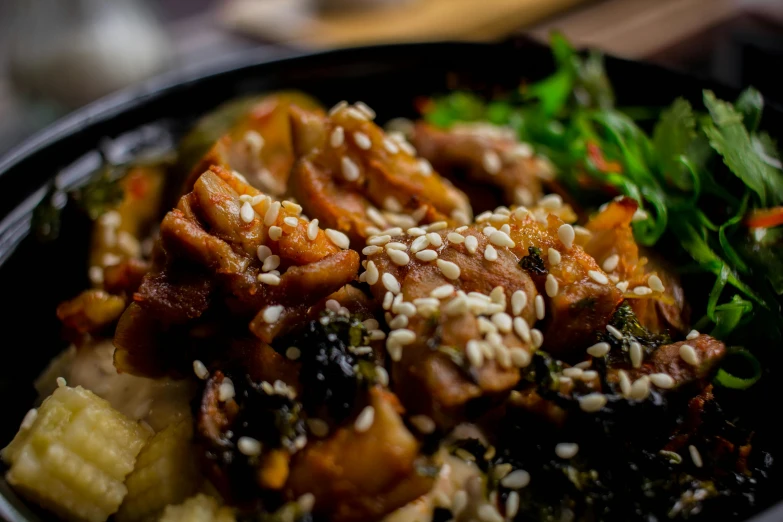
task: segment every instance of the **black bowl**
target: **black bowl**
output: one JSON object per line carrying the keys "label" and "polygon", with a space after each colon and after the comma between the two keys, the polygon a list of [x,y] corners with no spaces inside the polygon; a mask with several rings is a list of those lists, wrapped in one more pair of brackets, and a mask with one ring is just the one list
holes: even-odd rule
{"label": "black bowl", "polygon": [[[88,246],[87,222],[65,209],[62,232],[57,240],[43,244],[30,234],[33,209],[45,196],[55,177],[60,188],[79,186],[100,161],[98,150],[121,158],[144,148],[176,140],[196,118],[222,102],[239,95],[283,88],[297,88],[312,94],[328,106],[342,100],[363,100],[377,111],[380,122],[396,116],[416,116],[413,101],[417,96],[441,93],[459,86],[490,94],[497,88],[516,86],[521,78],[536,80],[552,72],[553,64],[548,48],[524,39],[498,44],[440,43],[377,46],[271,59],[253,52],[242,54],[212,70],[171,74],[99,101],[71,115],[21,144],[0,160],[0,283],[6,299],[2,323],[6,333],[6,363],[0,369],[0,396],[5,397],[6,415],[0,425],[0,448],[9,442],[35,398],[32,382],[50,359],[65,347],[55,313],[56,304],[88,286],[86,274]],[[605,63],[621,105],[667,106],[677,95],[699,104],[703,88],[711,88],[723,99],[735,99],[737,91],[654,66],[609,57]],[[30,508],[0,478],[0,515],[10,522],[51,520],[51,516]],[[763,125],[777,135],[783,134],[783,112],[768,107]],[[775,505],[754,519],[758,522],[783,521],[783,504]],[[779,499],[779,492],[760,509]],[[17,334],[11,327],[21,327]]]}

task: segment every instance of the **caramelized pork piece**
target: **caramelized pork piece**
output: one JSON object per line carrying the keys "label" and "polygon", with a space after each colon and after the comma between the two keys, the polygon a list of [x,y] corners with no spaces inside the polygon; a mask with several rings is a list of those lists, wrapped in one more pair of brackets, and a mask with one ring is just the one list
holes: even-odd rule
{"label": "caramelized pork piece", "polygon": [[288,178],[294,159],[288,110],[294,105],[307,110],[320,111],[318,102],[303,93],[282,91],[266,96],[232,101],[203,118],[183,141],[180,148],[181,155],[184,159],[182,167],[187,173],[183,192],[189,192],[200,175],[210,167],[216,165],[238,172],[248,180],[251,185],[274,197],[279,197],[286,193]]}
{"label": "caramelized pork piece", "polygon": [[[397,393],[410,410],[430,414],[439,422],[454,422],[466,402],[483,395],[492,396],[511,390],[519,380],[519,368],[530,363],[530,352],[543,345],[544,349],[561,357],[581,358],[595,331],[603,330],[621,300],[620,292],[610,284],[593,260],[566,234],[570,227],[552,215],[546,225],[537,221],[523,208],[512,214],[502,216],[506,222],[501,226],[499,216],[494,223],[502,228],[471,226],[452,230],[442,229],[414,237],[409,235],[398,237],[378,236],[368,240],[366,272],[361,276],[390,313],[387,320],[393,329],[387,340],[387,348],[395,363],[393,367]],[[547,333],[532,328],[536,321],[542,321]],[[564,244],[557,231],[562,227],[568,244]],[[557,249],[558,255],[548,255],[549,249]]]}
{"label": "caramelized pork piece", "polygon": [[[216,315],[223,319],[223,326],[245,322],[258,338],[268,343],[280,333],[288,330],[306,315],[308,307],[352,281],[358,269],[358,253],[348,249],[348,239],[341,234],[323,229],[299,216],[301,207],[289,202],[274,202],[223,169],[215,166],[196,181],[192,192],[182,197],[177,208],[168,213],[161,225],[161,239],[153,271],[146,275],[134,300],[119,323],[115,339],[118,349],[116,361],[121,370],[146,374],[163,360],[150,361],[151,355],[168,348],[154,334],[173,328],[203,327],[203,320]],[[197,332],[189,332],[186,336],[204,338]]]}
{"label": "caramelized pork piece", "polygon": [[[414,128],[412,142],[421,156],[430,161],[437,170],[450,178],[464,176],[466,184],[487,184],[498,189],[504,204],[533,205],[542,195],[541,181],[553,178],[551,166],[534,155],[531,146],[517,141],[513,131],[486,124],[458,124],[448,130],[442,130],[423,122],[418,122]],[[473,194],[468,191],[473,203]]]}
{"label": "caramelized pork piece", "polygon": [[98,333],[119,319],[125,308],[127,302],[123,297],[112,295],[105,291],[92,289],[84,291],[76,297],[59,305],[57,309],[57,316],[63,323],[65,327],[71,329],[80,334],[94,334]]}
{"label": "caramelized pork piece", "polygon": [[419,444],[400,419],[401,407],[394,396],[376,387],[370,391],[371,417],[360,424],[340,428],[325,440],[312,443],[293,457],[287,487],[291,499],[307,493],[315,495],[315,512],[337,522],[359,522],[376,520],[428,492],[432,487],[435,477],[420,474],[416,465],[419,458]]}
{"label": "caramelized pork piece", "polygon": [[652,253],[641,252],[633,236],[632,221],[638,206],[634,200],[624,197],[609,203],[587,223],[586,227],[592,234],[584,249],[593,256],[623,292],[643,326],[655,333],[664,332],[671,329],[681,333],[687,332],[688,314],[683,290],[677,275]]}
{"label": "caramelized pork piece", "polygon": [[407,229],[417,224],[444,220],[459,224],[467,223],[471,217],[471,210],[466,197],[435,172],[426,160],[416,158],[409,144],[393,140],[371,121],[366,114],[354,107],[343,107],[327,117],[293,107],[291,111],[294,145],[300,159],[294,167],[290,188],[292,194],[304,207],[304,212],[312,218],[318,218],[323,226],[330,227],[345,233],[355,242],[364,241],[372,231],[399,226]]}

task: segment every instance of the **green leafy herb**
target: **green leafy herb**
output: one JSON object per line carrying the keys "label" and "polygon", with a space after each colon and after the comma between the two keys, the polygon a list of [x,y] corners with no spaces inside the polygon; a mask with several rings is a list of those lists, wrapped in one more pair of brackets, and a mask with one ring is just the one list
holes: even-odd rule
{"label": "green leafy herb", "polygon": [[541,256],[541,250],[533,245],[528,248],[529,255],[522,258],[519,263],[519,266],[525,270],[531,275],[540,276],[546,275],[548,272]]}

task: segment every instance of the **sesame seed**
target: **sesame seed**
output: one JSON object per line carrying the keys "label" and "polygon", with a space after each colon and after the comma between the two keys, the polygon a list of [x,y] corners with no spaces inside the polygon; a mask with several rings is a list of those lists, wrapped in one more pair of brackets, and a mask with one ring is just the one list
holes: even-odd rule
{"label": "sesame seed", "polygon": [[370,285],[374,285],[378,282],[379,278],[379,272],[376,265],[373,261],[368,261],[366,269],[366,277],[365,281]]}
{"label": "sesame seed", "polygon": [[447,236],[448,241],[455,244],[461,244],[465,242],[465,237],[460,234],[455,232],[450,232]]}
{"label": "sesame seed", "polygon": [[412,241],[410,249],[411,253],[416,253],[428,247],[430,243],[429,239],[426,234],[418,237]]}
{"label": "sesame seed", "polygon": [[587,371],[583,371],[582,378],[583,381],[590,381],[598,378],[598,372],[591,370],[585,370]]}
{"label": "sesame seed", "polygon": [[444,308],[445,313],[450,316],[461,315],[468,311],[467,300],[464,296],[458,296],[458,297],[448,302],[448,304]]}
{"label": "sesame seed", "polygon": [[495,261],[498,259],[498,255],[496,250],[492,245],[488,245],[485,247],[484,254],[484,258],[488,261]]}
{"label": "sesame seed", "polygon": [[354,105],[355,108],[361,112],[370,119],[375,119],[376,115],[375,111],[362,101],[357,101]]}
{"label": "sesame seed", "polygon": [[575,238],[575,234],[574,230],[572,226],[568,224],[563,224],[558,229],[558,236],[561,241],[567,250],[570,250],[573,246],[573,242]]}
{"label": "sesame seed", "polygon": [[387,138],[384,138],[382,143],[387,152],[391,154],[395,154],[399,153],[399,147],[391,140]]}
{"label": "sesame seed", "polygon": [[656,275],[651,275],[648,279],[648,284],[651,289],[656,292],[664,292],[665,288],[660,278]]}
{"label": "sesame seed", "polygon": [[488,237],[493,233],[497,231],[496,227],[491,226],[487,226],[483,228],[482,233],[487,237]]}
{"label": "sesame seed", "polygon": [[478,239],[474,236],[470,235],[465,238],[465,245],[468,252],[472,254],[476,253],[478,246]]}
{"label": "sesame seed", "polygon": [[401,289],[400,284],[394,275],[390,273],[384,273],[381,278],[382,284],[386,289],[394,294],[399,294]]}
{"label": "sesame seed", "polygon": [[387,254],[394,264],[401,266],[405,266],[410,262],[410,258],[408,254],[400,250],[392,249],[388,249]]}
{"label": "sesame seed", "polygon": [[513,324],[514,330],[525,343],[532,344],[532,340],[531,333],[529,326],[527,322],[524,318],[520,317],[514,317]]}
{"label": "sesame seed", "polygon": [[242,203],[240,210],[240,217],[244,223],[248,223],[252,222],[255,216],[255,212],[249,202]]}
{"label": "sesame seed", "polygon": [[382,234],[392,236],[398,236],[403,234],[403,232],[402,228],[398,227],[391,227],[393,228],[388,228],[382,231]]}
{"label": "sesame seed", "polygon": [[548,194],[540,199],[537,204],[538,206],[543,208],[555,210],[561,208],[563,204],[562,197],[557,194]]}
{"label": "sesame seed", "polygon": [[477,514],[480,522],[504,522],[504,517],[500,515],[497,509],[494,505],[490,504],[482,504],[477,510]]}
{"label": "sesame seed", "polygon": [[624,370],[619,370],[618,374],[619,378],[619,383],[622,394],[627,397],[631,397],[630,396],[632,389],[632,384],[628,375]]}
{"label": "sesame seed", "polygon": [[384,386],[388,386],[389,382],[389,377],[388,373],[384,367],[378,365],[375,369],[376,376],[378,383]]}
{"label": "sesame seed", "polygon": [[262,268],[263,272],[269,272],[278,268],[280,264],[281,260],[278,255],[270,255],[264,260]]}
{"label": "sesame seed", "polygon": [[652,289],[646,286],[638,286],[633,289],[634,294],[641,296],[649,295],[653,292]]}
{"label": "sesame seed", "polygon": [[239,438],[237,443],[237,447],[240,452],[247,456],[251,456],[251,457],[260,455],[262,447],[260,442],[256,439],[249,437],[243,436]]}
{"label": "sesame seed", "polygon": [[[455,209],[451,212],[450,217],[458,224],[462,224],[469,223],[470,219],[467,212],[461,209]],[[467,225],[463,225],[454,230],[460,234],[463,230],[467,229]]]}
{"label": "sesame seed", "polygon": [[274,224],[278,217],[281,206],[281,203],[278,201],[274,201],[271,205],[267,211],[264,218],[264,223],[266,226],[270,226]]}
{"label": "sesame seed", "polygon": [[377,235],[372,237],[367,240],[367,245],[377,246],[381,246],[391,241],[391,236],[386,234],[387,235]]}
{"label": "sesame seed", "polygon": [[691,459],[697,468],[701,468],[703,465],[703,461],[699,451],[693,444],[688,447]]}
{"label": "sesame seed", "polygon": [[257,279],[260,283],[267,284],[273,286],[277,286],[280,284],[281,280],[279,276],[272,274],[258,274]]}
{"label": "sesame seed", "polygon": [[431,245],[437,248],[441,246],[442,246],[443,242],[441,236],[435,232],[430,232],[425,235],[428,240]]}
{"label": "sesame seed", "polygon": [[631,362],[634,368],[640,368],[642,364],[643,358],[643,354],[641,344],[635,341],[631,341],[629,350]]}
{"label": "sesame seed", "polygon": [[243,139],[248,145],[251,149],[254,154],[259,154],[263,146],[265,141],[261,135],[256,131],[251,129],[246,132]]}
{"label": "sesame seed", "polygon": [[20,426],[20,430],[27,430],[31,428],[37,418],[38,414],[38,409],[33,408],[28,411],[24,417]]}
{"label": "sesame seed", "polygon": [[277,226],[272,226],[268,228],[269,238],[275,241],[279,240],[282,236],[283,234],[283,230],[281,227]]}
{"label": "sesame seed", "polygon": [[[404,345],[412,344],[416,339],[416,334],[412,330],[404,329],[398,329],[389,333],[388,338],[391,341]],[[415,315],[415,308],[414,313]]]}
{"label": "sesame seed", "polygon": [[286,357],[290,360],[295,360],[299,359],[301,355],[301,352],[298,347],[292,346],[288,348],[287,348],[285,353]]}
{"label": "sesame seed", "polygon": [[621,281],[615,284],[617,289],[624,293],[627,291],[629,285],[629,281]]}
{"label": "sesame seed", "polygon": [[433,169],[430,163],[426,159],[420,158],[422,159],[417,160],[417,166],[420,173],[425,176],[429,176],[433,173]]}
{"label": "sesame seed", "polygon": [[346,181],[352,182],[358,180],[360,176],[360,171],[358,165],[352,160],[349,157],[345,156],[341,160],[341,170],[344,177]]}
{"label": "sesame seed", "polygon": [[385,250],[383,248],[379,246],[372,245],[366,247],[362,249],[362,254],[369,256],[370,256],[381,252]]}
{"label": "sesame seed", "polygon": [[566,368],[562,370],[562,375],[573,379],[577,379],[581,377],[583,373],[583,371],[581,368],[572,367]]}
{"label": "sesame seed", "polygon": [[489,241],[496,246],[512,248],[516,245],[509,235],[501,231],[497,231],[490,234]]}
{"label": "sesame seed", "polygon": [[549,263],[554,266],[558,265],[561,261],[561,256],[560,252],[556,249],[552,248],[548,248],[548,255]]}
{"label": "sesame seed", "polygon": [[674,387],[675,383],[674,379],[669,375],[665,373],[656,373],[649,376],[652,383],[656,386],[663,389],[670,389]]}
{"label": "sesame seed", "polygon": [[465,490],[459,489],[461,490],[456,491],[452,499],[452,512],[457,515],[464,510],[468,502],[468,498],[467,494]]}
{"label": "sesame seed", "polygon": [[335,312],[339,311],[339,310],[341,306],[339,302],[337,300],[333,299],[328,299],[325,304],[325,308],[331,311]]}
{"label": "sesame seed", "polygon": [[527,305],[527,295],[521,290],[516,290],[512,295],[511,301],[512,307],[512,312],[515,316],[520,314]]}
{"label": "sesame seed", "polygon": [[574,457],[578,452],[579,448],[578,444],[574,443],[558,443],[555,447],[555,453],[559,458],[566,459],[570,459]]}
{"label": "sesame seed", "polygon": [[527,471],[520,469],[513,471],[504,477],[500,482],[502,486],[511,489],[521,489],[526,487],[530,482],[530,475]]}
{"label": "sesame seed", "polygon": [[593,413],[601,410],[606,405],[607,401],[606,396],[601,393],[591,393],[578,398],[580,408],[587,413]]}
{"label": "sesame seed", "polygon": [[481,223],[485,221],[489,220],[492,215],[492,211],[485,211],[477,216],[475,219],[476,224],[477,223]]}
{"label": "sesame seed", "polygon": [[556,278],[550,273],[547,276],[545,284],[545,288],[546,292],[549,297],[554,297],[558,294],[559,288],[559,284]]}
{"label": "sesame seed", "polygon": [[480,368],[483,364],[483,355],[480,346],[479,342],[475,340],[469,340],[466,345],[466,354],[470,363],[472,367]]}
{"label": "sesame seed", "polygon": [[348,107],[348,102],[344,100],[339,102],[336,105],[330,109],[328,113],[328,116],[333,116],[342,110]]}
{"label": "sesame seed", "polygon": [[502,167],[502,163],[501,159],[497,153],[491,150],[485,152],[482,159],[482,165],[486,172],[492,175],[496,174],[500,171]]}
{"label": "sesame seed", "polygon": [[[282,207],[288,211],[298,216],[302,213],[303,208],[300,205],[289,200],[284,200],[282,203]],[[256,196],[259,197],[261,196]]]}
{"label": "sesame seed", "polygon": [[407,327],[409,320],[407,316],[403,315],[397,315],[393,320],[389,322],[389,327],[392,329],[398,329]]}
{"label": "sesame seed", "polygon": [[423,415],[415,415],[410,417],[410,422],[416,427],[418,431],[424,434],[429,434],[434,432],[436,428],[436,424],[429,416]]}
{"label": "sesame seed", "polygon": [[262,318],[266,323],[271,324],[275,323],[280,317],[284,309],[283,305],[275,305],[273,306],[269,306],[265,308],[262,314]]}
{"label": "sesame seed", "polygon": [[413,227],[411,228],[410,228],[406,231],[407,235],[411,236],[412,237],[419,237],[424,235],[428,232],[422,228],[418,227]]}
{"label": "sesame seed", "polygon": [[540,330],[534,328],[530,330],[530,333],[533,347],[536,349],[540,348],[543,344],[544,339],[543,334]]}
{"label": "sesame seed", "polygon": [[379,323],[376,319],[372,318],[370,318],[363,321],[362,322],[363,325],[369,330],[371,330],[379,328]]}
{"label": "sesame seed", "polygon": [[367,150],[371,148],[372,142],[368,136],[362,132],[356,131],[353,135],[354,141],[359,148],[363,150]]}
{"label": "sesame seed", "polygon": [[299,221],[296,217],[290,216],[289,217],[285,217],[283,221],[284,223],[285,224],[291,227],[297,227],[299,222]]}
{"label": "sesame seed", "polygon": [[686,335],[686,340],[693,340],[699,337],[701,335],[700,334],[697,330],[693,329]]}
{"label": "sesame seed", "polygon": [[454,290],[454,286],[450,284],[446,284],[437,287],[430,292],[430,296],[434,298],[441,299],[447,298],[453,294]]}
{"label": "sesame seed", "polygon": [[517,347],[513,347],[508,350],[512,362],[514,366],[520,368],[524,368],[528,366],[532,360],[531,356],[525,349]]}
{"label": "sesame seed", "polygon": [[679,353],[680,357],[688,364],[692,366],[698,366],[700,363],[700,359],[698,354],[692,346],[687,344],[680,345]]}
{"label": "sesame seed", "polygon": [[340,147],[344,142],[344,129],[340,126],[336,126],[333,130],[330,136],[330,145],[334,148]]}
{"label": "sesame seed", "polygon": [[592,279],[599,284],[607,284],[610,282],[604,273],[594,270],[588,271],[588,276]]}
{"label": "sesame seed", "polygon": [[99,284],[103,283],[104,279],[104,271],[102,267],[98,266],[91,266],[88,271],[88,276],[90,280],[93,284],[99,285]]}
{"label": "sesame seed", "polygon": [[377,341],[382,340],[386,338],[386,334],[381,330],[377,329],[372,329],[368,331],[369,340],[372,341]]}
{"label": "sesame seed", "polygon": [[369,227],[365,227],[364,232],[368,237],[369,238],[370,238],[381,233],[381,229],[377,227],[373,226],[367,226]]}
{"label": "sesame seed", "polygon": [[199,360],[194,360],[192,366],[193,364],[193,369],[195,374],[199,379],[204,380],[209,377],[209,373],[205,365]]}
{"label": "sesame seed", "polygon": [[330,241],[338,247],[342,249],[348,249],[350,245],[350,241],[347,235],[339,231],[332,229],[326,229],[325,232],[326,236],[330,239]]}
{"label": "sesame seed", "polygon": [[271,249],[268,246],[264,245],[259,245],[257,248],[257,256],[259,260],[259,261],[264,262],[272,253]]}
{"label": "sesame seed", "polygon": [[[393,302],[394,296],[394,295],[391,291],[387,291],[384,297],[384,299],[382,303],[382,308],[385,310],[389,310],[391,307]],[[396,283],[396,278],[395,281]]]}
{"label": "sesame seed", "polygon": [[423,250],[415,254],[416,258],[422,261],[429,262],[434,260],[438,258],[438,253],[434,250]]}
{"label": "sesame seed", "polygon": [[500,312],[492,315],[491,319],[493,324],[497,327],[500,332],[507,333],[512,330],[512,319],[509,315],[504,312]]}
{"label": "sesame seed", "polygon": [[235,396],[235,391],[233,383],[230,378],[225,378],[221,383],[218,389],[218,400],[221,402],[225,402],[231,399]]}
{"label": "sesame seed", "polygon": [[588,354],[594,357],[602,357],[606,355],[610,350],[610,345],[605,342],[599,342],[586,349]]}
{"label": "sesame seed", "polygon": [[438,259],[436,264],[446,278],[454,280],[460,278],[460,270],[459,266],[452,262]]}
{"label": "sesame seed", "polygon": [[535,297],[534,301],[536,317],[539,320],[543,320],[545,316],[545,305],[543,297],[540,294]]}
{"label": "sesame seed", "polygon": [[649,382],[649,377],[645,375],[638,379],[632,384],[630,394],[629,393],[630,398],[637,400],[645,400],[649,396],[650,392]]}
{"label": "sesame seed", "polygon": [[632,222],[637,222],[642,221],[648,219],[649,216],[647,212],[641,209],[637,209],[633,215],[632,218]]}
{"label": "sesame seed", "polygon": [[387,251],[390,250],[406,251],[408,247],[405,243],[397,242],[389,242],[391,243],[387,243],[384,247]]}
{"label": "sesame seed", "polygon": [[604,260],[602,267],[605,272],[610,272],[614,271],[617,267],[619,263],[620,258],[618,254],[613,254]]}
{"label": "sesame seed", "polygon": [[606,330],[613,336],[617,339],[619,340],[623,339],[623,335],[622,332],[615,327],[611,325],[606,325]]}

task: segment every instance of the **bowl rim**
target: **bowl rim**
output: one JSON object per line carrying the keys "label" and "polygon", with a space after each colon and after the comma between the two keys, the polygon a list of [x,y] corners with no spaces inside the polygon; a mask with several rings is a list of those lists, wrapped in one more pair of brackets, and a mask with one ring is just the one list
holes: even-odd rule
{"label": "bowl rim", "polygon": [[[364,45],[324,50],[274,49],[255,47],[233,52],[206,62],[183,66],[156,75],[144,81],[98,99],[63,116],[14,145],[0,156],[0,178],[30,157],[40,153],[62,140],[78,132],[101,124],[137,107],[192,85],[230,73],[318,58],[336,57],[361,53],[381,53],[419,48],[444,49],[469,48],[473,49],[512,46],[523,46],[541,49],[548,46],[528,36],[522,35],[500,42],[468,42],[445,40]],[[18,496],[4,478],[0,482],[0,517],[8,522],[33,522],[26,500]],[[642,64],[663,71],[674,72],[678,75],[690,77],[709,87],[718,86],[735,92],[739,90],[693,74],[688,74],[655,64],[621,58],[607,54],[608,58],[621,62]],[[745,522],[775,522],[783,520],[783,497],[780,500],[750,518]],[[23,199],[8,215],[0,215],[0,233],[4,230],[12,219],[16,209],[42,197],[41,189]],[[19,498],[21,508],[9,499],[9,495]],[[781,111],[781,106],[773,101],[770,105]]]}

